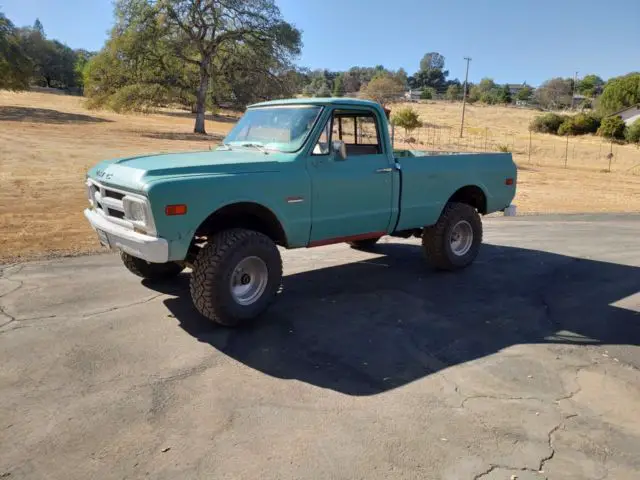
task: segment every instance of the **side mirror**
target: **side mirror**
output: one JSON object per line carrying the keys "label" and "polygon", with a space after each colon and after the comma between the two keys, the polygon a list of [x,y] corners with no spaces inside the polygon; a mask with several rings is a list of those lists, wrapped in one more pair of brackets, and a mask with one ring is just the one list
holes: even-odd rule
{"label": "side mirror", "polygon": [[335,160],[342,161],[346,160],[347,156],[346,146],[344,142],[340,140],[334,140],[331,144],[331,153]]}

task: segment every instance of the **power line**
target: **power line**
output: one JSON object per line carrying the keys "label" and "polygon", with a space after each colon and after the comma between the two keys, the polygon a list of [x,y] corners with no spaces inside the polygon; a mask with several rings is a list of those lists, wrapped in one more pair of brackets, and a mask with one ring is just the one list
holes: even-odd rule
{"label": "power line", "polygon": [[467,90],[468,80],[469,64],[472,58],[468,57],[464,57],[467,63],[463,93],[463,99],[462,114],[460,132],[460,138],[464,137],[463,136],[464,121],[466,104]]}

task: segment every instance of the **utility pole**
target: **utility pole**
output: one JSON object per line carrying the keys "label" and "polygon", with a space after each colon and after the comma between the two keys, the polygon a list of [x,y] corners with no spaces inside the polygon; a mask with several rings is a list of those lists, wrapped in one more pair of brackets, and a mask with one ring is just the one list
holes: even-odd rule
{"label": "utility pole", "polygon": [[471,57],[464,57],[467,63],[463,93],[463,100],[462,113],[460,133],[460,139],[463,135],[464,121],[466,102],[467,92],[468,80],[469,62],[471,61]]}
{"label": "utility pole", "polygon": [[575,109],[574,108],[574,101],[576,92],[577,82],[578,71],[576,71],[574,77],[573,89],[571,103],[571,110]]}

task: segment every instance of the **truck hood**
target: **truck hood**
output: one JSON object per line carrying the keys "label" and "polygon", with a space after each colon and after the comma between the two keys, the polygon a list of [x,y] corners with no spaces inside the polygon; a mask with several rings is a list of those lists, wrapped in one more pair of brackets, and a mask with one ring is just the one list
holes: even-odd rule
{"label": "truck hood", "polygon": [[220,175],[226,175],[271,172],[278,171],[280,166],[279,161],[288,155],[277,152],[264,153],[259,151],[254,152],[246,149],[240,150],[223,150],[161,154],[140,156],[104,161],[91,168],[88,173],[88,177],[105,184],[131,191],[142,191],[153,181],[177,176]]}

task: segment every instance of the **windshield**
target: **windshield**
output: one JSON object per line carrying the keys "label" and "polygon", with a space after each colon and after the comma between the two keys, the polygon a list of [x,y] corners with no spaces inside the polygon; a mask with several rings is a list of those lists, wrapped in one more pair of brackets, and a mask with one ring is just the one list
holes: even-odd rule
{"label": "windshield", "polygon": [[312,128],[322,109],[322,106],[292,106],[288,107],[270,107],[249,109],[222,142],[227,146],[237,146],[258,147],[286,152],[294,152],[301,148]]}

